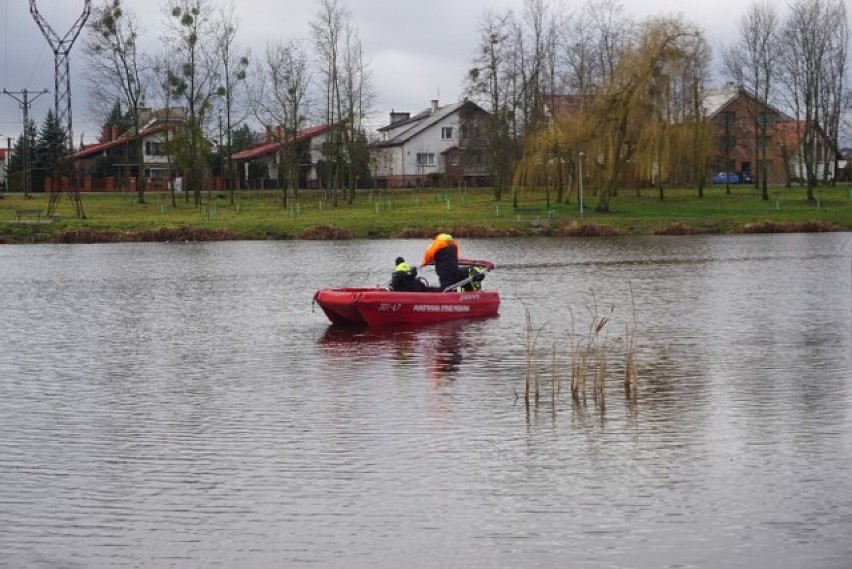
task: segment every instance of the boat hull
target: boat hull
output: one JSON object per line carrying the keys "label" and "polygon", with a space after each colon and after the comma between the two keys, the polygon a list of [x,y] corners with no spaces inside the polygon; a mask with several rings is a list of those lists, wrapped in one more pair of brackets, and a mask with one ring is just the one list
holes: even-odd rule
{"label": "boat hull", "polygon": [[470,318],[482,318],[496,315],[499,309],[500,301],[499,293],[494,291],[438,292],[397,292],[374,288],[340,288],[318,290],[313,299],[321,308],[333,324],[373,326],[383,326],[403,324],[424,324]]}

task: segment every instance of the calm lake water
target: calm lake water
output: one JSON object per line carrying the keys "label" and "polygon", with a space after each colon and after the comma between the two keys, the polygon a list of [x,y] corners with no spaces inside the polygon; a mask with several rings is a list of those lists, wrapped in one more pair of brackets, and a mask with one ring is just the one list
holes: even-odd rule
{"label": "calm lake water", "polygon": [[[310,298],[319,287],[385,283],[397,254],[416,264],[427,243],[419,240],[184,244],[41,245],[0,247],[0,562],[1,567],[576,567],[790,567],[849,568],[852,558],[852,234],[556,239],[461,240],[463,256],[495,260],[499,267],[483,283],[503,294],[500,316],[489,320],[380,332],[333,330]],[[567,382],[572,331],[585,336],[594,313],[611,318],[601,333],[609,352],[606,406],[573,404],[567,388],[551,403],[550,383],[555,373]],[[525,310],[538,337],[542,401],[528,410],[523,403]],[[625,397],[621,378],[626,327],[635,321],[639,386],[635,400]]]}

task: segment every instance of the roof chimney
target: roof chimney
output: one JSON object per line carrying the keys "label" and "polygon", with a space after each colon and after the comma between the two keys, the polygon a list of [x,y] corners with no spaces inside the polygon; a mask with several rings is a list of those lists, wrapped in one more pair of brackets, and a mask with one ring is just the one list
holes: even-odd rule
{"label": "roof chimney", "polygon": [[411,117],[409,112],[396,112],[392,110],[390,114],[390,124],[393,125],[393,124],[407,120]]}
{"label": "roof chimney", "polygon": [[431,102],[431,112],[433,113],[437,112],[437,111],[439,107],[439,103],[438,99],[432,99]]}

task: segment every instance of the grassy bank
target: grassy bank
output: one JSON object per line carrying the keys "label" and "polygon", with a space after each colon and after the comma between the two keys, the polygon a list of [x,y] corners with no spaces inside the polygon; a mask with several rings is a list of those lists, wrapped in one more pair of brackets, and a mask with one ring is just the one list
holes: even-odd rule
{"label": "grassy bank", "polygon": [[852,188],[842,187],[816,189],[816,203],[807,203],[804,188],[770,188],[770,201],[761,201],[759,191],[751,187],[733,187],[728,195],[724,187],[707,187],[703,200],[696,197],[696,190],[667,189],[663,201],[656,190],[622,190],[611,202],[611,213],[597,214],[595,196],[587,196],[582,218],[576,201],[548,205],[544,193],[526,192],[519,195],[520,212],[515,212],[510,195],[496,203],[490,189],[460,190],[405,190],[361,192],[352,206],[341,202],[335,207],[318,192],[302,191],[298,200],[291,200],[285,208],[277,192],[239,192],[233,205],[227,193],[205,194],[201,208],[186,202],[181,195],[173,208],[164,194],[148,194],[146,204],[136,204],[134,194],[82,194],[86,219],[78,220],[68,196],[62,196],[54,219],[26,217],[16,221],[16,212],[23,210],[47,211],[48,196],[34,193],[28,200],[21,194],[9,194],[0,199],[0,242],[67,242],[256,239],[336,239],[374,237],[429,237],[437,230],[449,230],[461,236],[665,234],[809,231],[852,231]]}

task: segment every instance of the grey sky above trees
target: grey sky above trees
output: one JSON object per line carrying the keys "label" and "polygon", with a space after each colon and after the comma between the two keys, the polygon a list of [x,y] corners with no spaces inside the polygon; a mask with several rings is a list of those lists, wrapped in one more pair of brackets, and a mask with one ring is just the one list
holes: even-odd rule
{"label": "grey sky above trees", "polygon": [[[486,9],[523,11],[523,0],[437,0],[426,4],[402,2],[398,0],[343,0],[360,37],[375,93],[373,123],[382,124],[390,110],[417,112],[427,107],[430,99],[438,98],[443,103],[457,101],[463,95],[465,78],[475,54],[477,42],[477,26]],[[1,0],[0,5],[0,89],[36,91],[53,87],[53,54],[29,13],[27,0]],[[309,42],[310,24],[319,4],[309,0],[239,0],[236,11],[239,24],[237,43],[249,49],[254,60],[264,60],[267,45],[292,40]],[[721,69],[721,48],[734,39],[736,24],[748,4],[740,0],[714,0],[710,2],[685,2],[681,0],[622,0],[626,11],[636,18],[665,14],[682,14],[702,28],[714,52],[714,69]],[[84,60],[81,37],[72,53],[71,64],[75,144],[82,135],[86,144],[96,141],[102,117],[94,116],[87,102],[89,95],[81,70]],[[161,37],[165,31],[164,2],[153,0],[125,0],[125,5],[136,13],[140,30],[140,49],[153,56],[162,52]],[[37,4],[41,13],[61,37],[79,15],[83,0],[40,0]],[[5,96],[0,99],[0,138],[17,137],[21,130],[21,112],[15,100]],[[40,125],[52,105],[52,97],[42,97],[32,108],[31,117]],[[715,73],[714,82],[720,84],[724,81],[722,73]],[[782,11],[787,2],[773,2]],[[571,7],[575,2],[555,2]],[[230,0],[221,0],[220,4],[227,5]]]}

